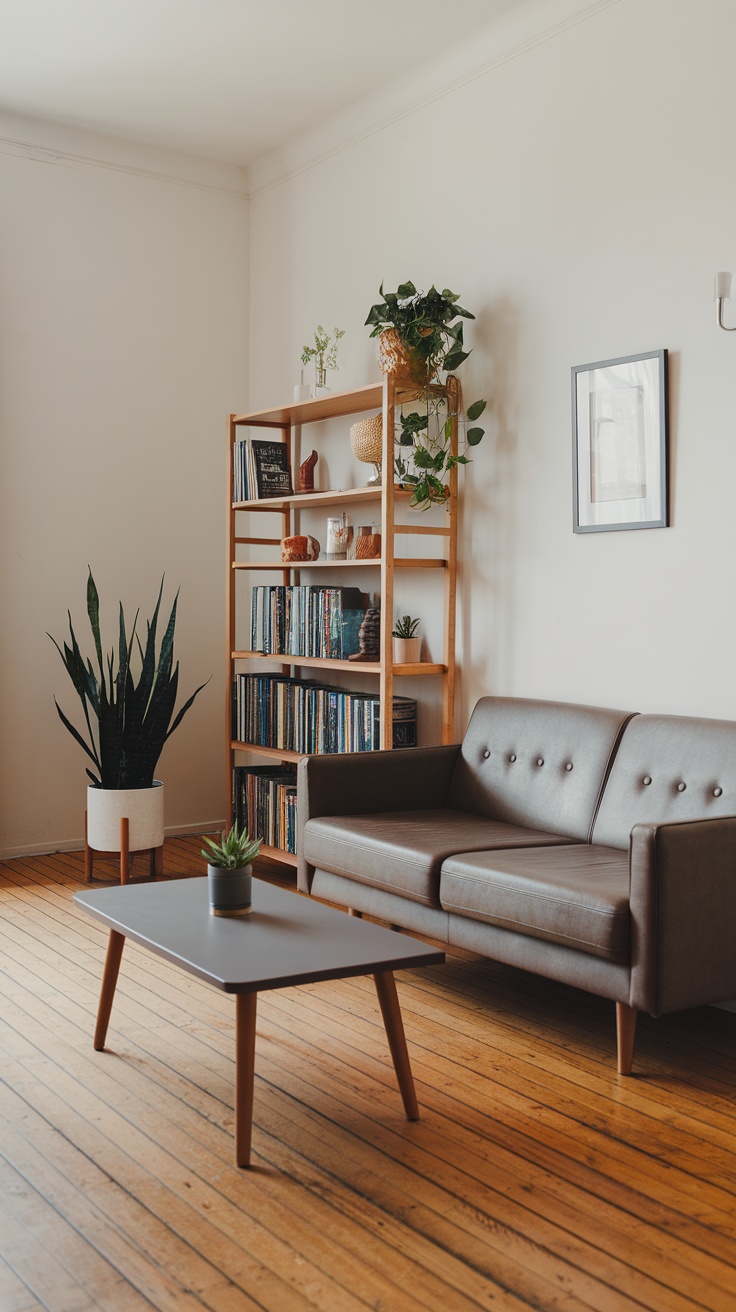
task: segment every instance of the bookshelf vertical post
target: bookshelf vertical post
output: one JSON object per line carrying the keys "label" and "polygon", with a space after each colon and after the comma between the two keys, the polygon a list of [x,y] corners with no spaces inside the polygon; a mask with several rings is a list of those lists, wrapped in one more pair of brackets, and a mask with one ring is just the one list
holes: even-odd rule
{"label": "bookshelf vertical post", "polygon": [[[444,642],[443,661],[445,668],[442,683],[442,707],[441,740],[444,745],[455,742],[455,683],[456,661],[455,656],[457,595],[456,591],[458,512],[458,468],[455,464],[450,471],[449,484],[449,496],[445,511],[446,524],[449,531],[447,539],[447,564],[444,574]],[[458,417],[457,388],[448,391],[448,404],[451,420],[451,449],[453,456],[458,454]]]}
{"label": "bookshelf vertical post", "polygon": [[228,450],[227,561],[227,587],[226,598],[227,616],[226,620],[227,638],[225,690],[226,741],[227,745],[226,764],[226,785],[224,815],[230,817],[232,809],[233,766],[234,756],[231,744],[233,739],[233,702],[232,691],[234,667],[233,656],[236,646],[235,620],[236,582],[236,572],[233,566],[236,556],[236,513],[234,509],[234,456],[237,434],[235,414],[230,414],[228,422]]}
{"label": "bookshelf vertical post", "polygon": [[382,443],[381,526],[382,536],[380,604],[381,612],[380,635],[380,659],[381,669],[379,678],[380,714],[380,747],[387,750],[393,746],[393,646],[392,638],[395,546],[394,529],[395,510],[394,499],[394,443],[396,392],[393,375],[384,375],[382,402]]}

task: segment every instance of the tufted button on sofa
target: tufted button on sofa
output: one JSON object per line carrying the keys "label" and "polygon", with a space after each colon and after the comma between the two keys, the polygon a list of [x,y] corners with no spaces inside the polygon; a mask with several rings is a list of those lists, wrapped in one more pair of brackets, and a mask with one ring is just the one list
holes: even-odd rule
{"label": "tufted button on sofa", "polygon": [[299,765],[299,886],[302,891],[428,936],[611,998],[616,1005],[619,1072],[630,1073],[637,1011],[655,1015],[736,996],[736,723],[632,712],[515,698],[483,698],[476,707],[461,745],[306,759]]}

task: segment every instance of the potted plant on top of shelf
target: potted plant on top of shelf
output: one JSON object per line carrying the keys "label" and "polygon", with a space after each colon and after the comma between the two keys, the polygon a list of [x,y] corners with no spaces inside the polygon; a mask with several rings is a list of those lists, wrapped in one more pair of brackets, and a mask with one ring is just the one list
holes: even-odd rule
{"label": "potted plant on top of shelf", "polygon": [[71,722],[54,699],[59,718],[96,768],[85,771],[92,782],[88,787],[87,846],[94,851],[121,852],[121,818],[129,821],[129,852],[160,848],[163,843],[163,784],[153,776],[165,743],[175,730],[205,684],[200,685],[172,719],[178,691],[179,665],[172,665],[178,591],[156,656],[156,631],[163,590],[163,578],[151,621],[147,621],[145,648],[137,635],[138,611],[128,638],[122,602],[119,606],[118,648],[103,656],[97,589],[90,569],[87,584],[87,611],[96,655],[97,673],[91,659],[82,656],[69,611],[70,642],[61,645],[51,636],[82,705],[86,729],[86,738]]}
{"label": "potted plant on top of shelf", "polygon": [[[416,389],[414,399],[421,399],[424,411],[401,415],[400,451],[396,457],[395,472],[400,482],[412,489],[411,507],[426,509],[432,504],[443,504],[448,495],[447,477],[454,466],[470,464],[466,449],[479,445],[485,430],[475,424],[488,403],[483,399],[476,401],[467,408],[467,418],[473,425],[465,429],[462,451],[452,452],[452,437],[455,421],[464,426],[460,385],[452,373],[471,353],[464,348],[463,319],[474,319],[474,315],[459,304],[459,295],[446,288],[440,293],[433,285],[428,293],[418,291],[412,281],[406,281],[393,293],[378,289],[382,300],[372,306],[365,322],[372,330],[370,336],[379,338],[379,361],[384,372],[392,373],[400,386]],[[442,371],[447,371],[444,397],[432,391],[432,384],[438,382]]]}
{"label": "potted plant on top of shelf", "polygon": [[372,327],[371,337],[379,336],[379,358],[383,372],[396,372],[398,382],[422,386],[433,381],[441,370],[454,371],[468,356],[463,343],[463,319],[474,319],[474,315],[459,304],[459,296],[448,289],[438,292],[433,285],[426,294],[417,290],[413,282],[407,281],[399,286],[395,293],[384,293],[383,283],[378,291],[382,300],[371,307],[365,324]]}

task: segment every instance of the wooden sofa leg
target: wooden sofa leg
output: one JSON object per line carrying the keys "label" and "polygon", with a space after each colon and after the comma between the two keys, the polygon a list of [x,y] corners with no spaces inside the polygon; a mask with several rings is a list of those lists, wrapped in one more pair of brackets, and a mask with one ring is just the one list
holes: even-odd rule
{"label": "wooden sofa leg", "polygon": [[616,1009],[617,1049],[618,1061],[618,1073],[624,1075],[631,1075],[637,1015],[637,1009],[622,1003],[616,1002]]}

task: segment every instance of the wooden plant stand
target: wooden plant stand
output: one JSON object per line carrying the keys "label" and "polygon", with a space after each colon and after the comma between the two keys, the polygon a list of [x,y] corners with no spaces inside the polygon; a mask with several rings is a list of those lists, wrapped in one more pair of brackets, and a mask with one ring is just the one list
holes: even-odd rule
{"label": "wooden plant stand", "polygon": [[[131,851],[129,844],[129,818],[120,817],[120,884],[128,884],[131,860],[136,855],[149,854],[149,878],[163,875],[163,845],[158,847]],[[95,856],[107,859],[115,859],[119,852],[105,852],[93,849],[89,845],[87,839],[87,812],[85,810],[85,883],[94,883],[93,865]]]}

